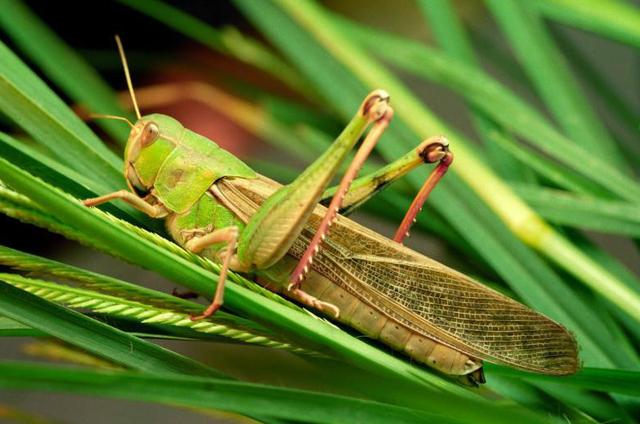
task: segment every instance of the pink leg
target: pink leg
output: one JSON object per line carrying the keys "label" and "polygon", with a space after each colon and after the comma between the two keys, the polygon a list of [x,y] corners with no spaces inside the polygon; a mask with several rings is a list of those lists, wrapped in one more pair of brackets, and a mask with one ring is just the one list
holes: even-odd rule
{"label": "pink leg", "polygon": [[434,188],[444,175],[448,169],[453,160],[453,155],[448,149],[448,143],[445,138],[445,142],[439,141],[427,146],[425,152],[426,156],[425,158],[427,163],[432,163],[439,162],[437,166],[431,173],[414,199],[403,219],[394,236],[394,241],[401,243],[409,234],[409,230],[415,221],[417,215],[422,209],[424,203]]}
{"label": "pink leg", "polygon": [[345,195],[354,179],[375,146],[380,137],[389,124],[393,116],[393,110],[389,106],[383,115],[379,117],[367,135],[342,179],[338,189],[333,197],[324,217],[319,226],[313,238],[290,277],[288,290],[293,291],[297,290],[309,269],[314,257],[319,251],[320,245],[325,238],[330,226],[335,218],[342,204]]}

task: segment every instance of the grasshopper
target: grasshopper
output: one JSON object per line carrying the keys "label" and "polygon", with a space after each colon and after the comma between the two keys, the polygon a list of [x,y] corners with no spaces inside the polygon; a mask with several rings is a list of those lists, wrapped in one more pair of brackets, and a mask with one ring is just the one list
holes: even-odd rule
{"label": "grasshopper", "polygon": [[[83,201],[91,207],[119,198],[152,217],[164,218],[169,235],[185,249],[222,263],[213,302],[196,320],[211,316],[222,304],[227,270],[254,274],[262,285],[359,331],[443,373],[457,376],[470,385],[484,384],[483,360],[533,372],[555,375],[573,374],[578,368],[577,345],[571,334],[562,326],[544,316],[458,272],[402,245],[403,241],[427,197],[454,159],[445,137],[432,137],[398,160],[376,172],[356,179],[359,170],[394,115],[386,92],[379,89],[368,95],[333,145],[291,183],[284,186],[261,175],[210,140],[187,129],[170,116],[155,114],[140,116],[122,44],[116,39],[137,120],[134,124],[121,117],[105,116],[127,121],[131,127],[124,156],[124,174],[130,188]],[[410,206],[392,241],[338,213],[357,207],[387,185],[425,162],[437,164]],[[337,188],[325,190],[346,157],[367,129],[371,127]],[[319,204],[331,200],[327,208]]]}

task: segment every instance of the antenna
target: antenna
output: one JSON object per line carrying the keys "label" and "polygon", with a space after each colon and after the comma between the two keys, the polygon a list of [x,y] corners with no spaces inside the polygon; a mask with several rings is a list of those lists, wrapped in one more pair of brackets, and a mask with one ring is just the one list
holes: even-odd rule
{"label": "antenna", "polygon": [[126,122],[129,126],[133,128],[134,126],[132,122],[125,117],[115,115],[101,114],[96,114],[92,113],[88,115],[90,119],[107,119],[118,120]]}
{"label": "antenna", "polygon": [[140,119],[141,117],[140,111],[138,106],[133,87],[128,66],[122,43],[119,36],[115,34],[115,39],[117,44],[119,53],[124,70],[125,75],[132,102],[136,113],[137,118]]}

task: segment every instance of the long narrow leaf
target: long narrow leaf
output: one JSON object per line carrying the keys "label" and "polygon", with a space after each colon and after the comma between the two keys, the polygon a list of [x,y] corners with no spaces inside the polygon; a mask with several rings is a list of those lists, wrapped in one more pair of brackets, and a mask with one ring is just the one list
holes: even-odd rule
{"label": "long narrow leaf", "polygon": [[12,119],[63,163],[76,171],[86,175],[92,175],[102,180],[104,184],[114,190],[125,187],[121,169],[121,162],[57,96],[0,41],[0,94],[0,110]]}
{"label": "long narrow leaf", "polygon": [[546,105],[572,140],[607,162],[624,169],[627,165],[609,134],[596,115],[571,72],[566,59],[555,45],[552,39],[535,10],[524,2],[509,0],[488,0],[487,3],[509,41],[516,54]]}
{"label": "long narrow leaf", "polygon": [[[167,306],[153,306],[146,303],[142,300],[136,301],[125,298],[102,294],[92,290],[70,287],[61,284],[29,278],[14,274],[0,273],[0,279],[14,286],[43,298],[66,306],[75,309],[88,309],[96,313],[137,321],[142,324],[166,326],[172,326],[182,329],[192,330],[190,336],[207,335],[218,336],[236,341],[249,343],[301,353],[308,352],[284,342],[274,340],[273,335],[265,330],[261,331],[256,329],[250,322],[222,313],[206,320],[194,321],[190,319],[190,314],[178,308]],[[185,310],[200,313],[202,306],[185,301],[188,306]]]}
{"label": "long narrow leaf", "polygon": [[[57,186],[79,198],[87,198],[96,197],[101,194],[109,191],[109,187],[99,178],[88,178],[25,144],[18,141],[6,134],[0,132],[0,155],[14,164],[42,179]],[[150,228],[160,229],[147,217],[127,204],[120,202],[108,205],[106,209],[114,214]]]}
{"label": "long narrow leaf", "polygon": [[222,376],[220,373],[188,358],[133,336],[76,312],[57,305],[0,281],[0,314],[42,331],[101,357],[130,368],[153,373],[174,374],[184,373],[193,375]]}
{"label": "long narrow leaf", "polygon": [[[346,421],[388,422],[425,421],[430,415],[421,411],[411,410],[373,402],[309,392],[245,383],[231,383],[225,380],[154,377],[113,371],[93,371],[47,367],[36,365],[11,363],[0,365],[0,385],[3,389],[61,391],[85,395],[94,395],[154,402],[177,406],[220,409],[247,415],[259,415],[267,418],[320,423]],[[18,370],[23,374],[22,379],[18,379]]]}
{"label": "long narrow leaf", "polygon": [[561,225],[629,236],[640,239],[640,207],[634,204],[612,200],[606,200],[582,196],[575,196],[569,193],[556,190],[544,189],[523,185],[516,185],[515,190],[524,199],[542,216],[551,222]]}
{"label": "long narrow leaf", "polygon": [[[445,85],[457,92],[496,121],[555,159],[604,187],[621,198],[637,203],[640,198],[640,185],[585,149],[577,145],[558,131],[538,112],[494,79],[477,70],[413,41],[376,30],[334,16],[333,20],[338,26],[340,30],[373,52],[404,70]],[[479,171],[455,168],[466,175]],[[456,146],[459,151],[461,140],[458,136]]]}
{"label": "long narrow leaf", "polygon": [[[556,30],[552,32],[555,38],[572,65],[575,72],[585,80],[593,90],[596,95],[605,102],[606,108],[604,111],[618,119],[626,128],[631,134],[637,130],[638,115],[634,110],[627,97],[629,93],[622,93],[612,84],[607,79],[585,54],[580,46],[562,31]],[[617,129],[611,128],[611,132]],[[637,147],[636,152],[640,151]]]}
{"label": "long narrow leaf", "polygon": [[0,316],[0,337],[42,337],[48,335],[41,331],[4,316]]}
{"label": "long narrow leaf", "polygon": [[[461,22],[457,17],[451,3],[447,0],[420,0],[419,5],[428,19],[430,28],[442,49],[451,56],[472,67],[479,67],[479,62],[468,39]],[[519,166],[517,161],[498,144],[494,143],[494,134],[499,132],[502,137],[511,137],[507,133],[476,106],[469,105],[476,130],[478,131],[487,148],[487,152],[495,166],[496,170],[505,178],[518,181],[530,176],[527,169]]]}
{"label": "long narrow leaf", "polygon": [[572,171],[561,165],[549,160],[545,155],[539,154],[529,147],[516,142],[510,138],[501,137],[499,133],[493,136],[493,142],[501,145],[504,150],[508,152],[520,162],[521,166],[529,167],[551,184],[578,194],[584,194],[598,197],[607,198],[611,197],[607,191],[590,180]]}
{"label": "long narrow leaf", "polygon": [[[83,58],[70,48],[34,14],[19,0],[5,0],[3,4],[3,12],[0,16],[0,25],[10,36],[15,43],[41,68],[43,72],[73,100],[88,109],[88,112],[117,115],[132,119],[133,117],[121,107],[113,90],[107,85],[93,68],[85,62]],[[124,146],[128,137],[128,127],[122,123],[109,120],[101,120],[97,123],[117,142]],[[117,61],[114,42],[114,61]]]}
{"label": "long narrow leaf", "polygon": [[[561,381],[563,385],[578,387],[596,391],[609,392],[632,395],[636,397],[640,397],[640,386],[637,381],[640,381],[640,371],[590,368],[584,368],[578,374],[571,376],[563,377]],[[507,376],[516,376],[528,380],[537,381],[554,382],[552,377],[539,374],[525,374],[512,369],[501,367],[489,367],[491,373]]]}
{"label": "long narrow leaf", "polygon": [[640,10],[630,2],[618,0],[535,0],[535,4],[542,13],[551,18],[572,26],[594,32],[603,36],[629,44],[640,49]]}
{"label": "long narrow leaf", "polygon": [[73,370],[57,369],[52,367],[12,363],[0,364],[0,387],[7,389],[34,390],[52,390],[157,402],[193,407],[220,409],[250,415],[310,423],[345,422],[385,423],[392,422],[461,422],[461,415],[476,422],[508,423],[515,419],[522,423],[540,423],[549,421],[537,415],[520,412],[504,405],[500,414],[484,415],[487,411],[471,410],[466,413],[443,414],[443,408],[435,402],[427,402],[422,410],[405,408],[370,401],[298,390],[224,380],[187,377],[159,377],[120,372]]}

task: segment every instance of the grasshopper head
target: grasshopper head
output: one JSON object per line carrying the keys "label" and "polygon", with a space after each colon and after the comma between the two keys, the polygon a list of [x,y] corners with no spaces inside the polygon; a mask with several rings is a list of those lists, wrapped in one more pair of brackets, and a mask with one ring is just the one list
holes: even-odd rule
{"label": "grasshopper head", "polygon": [[184,128],[179,122],[170,116],[159,114],[152,114],[140,118],[133,126],[129,136],[125,150],[125,176],[130,188],[138,192],[146,193],[152,188],[159,170],[165,160],[177,145]]}
{"label": "grasshopper head", "polygon": [[124,171],[127,182],[131,190],[140,194],[148,193],[153,186],[158,172],[165,160],[177,145],[184,128],[177,120],[166,115],[153,114],[142,117],[137,102],[124,50],[120,38],[116,34],[115,38],[122,64],[133,107],[138,120],[134,125],[126,117],[98,114],[93,116],[97,118],[115,119],[124,121],[132,128],[125,148],[124,163]]}

